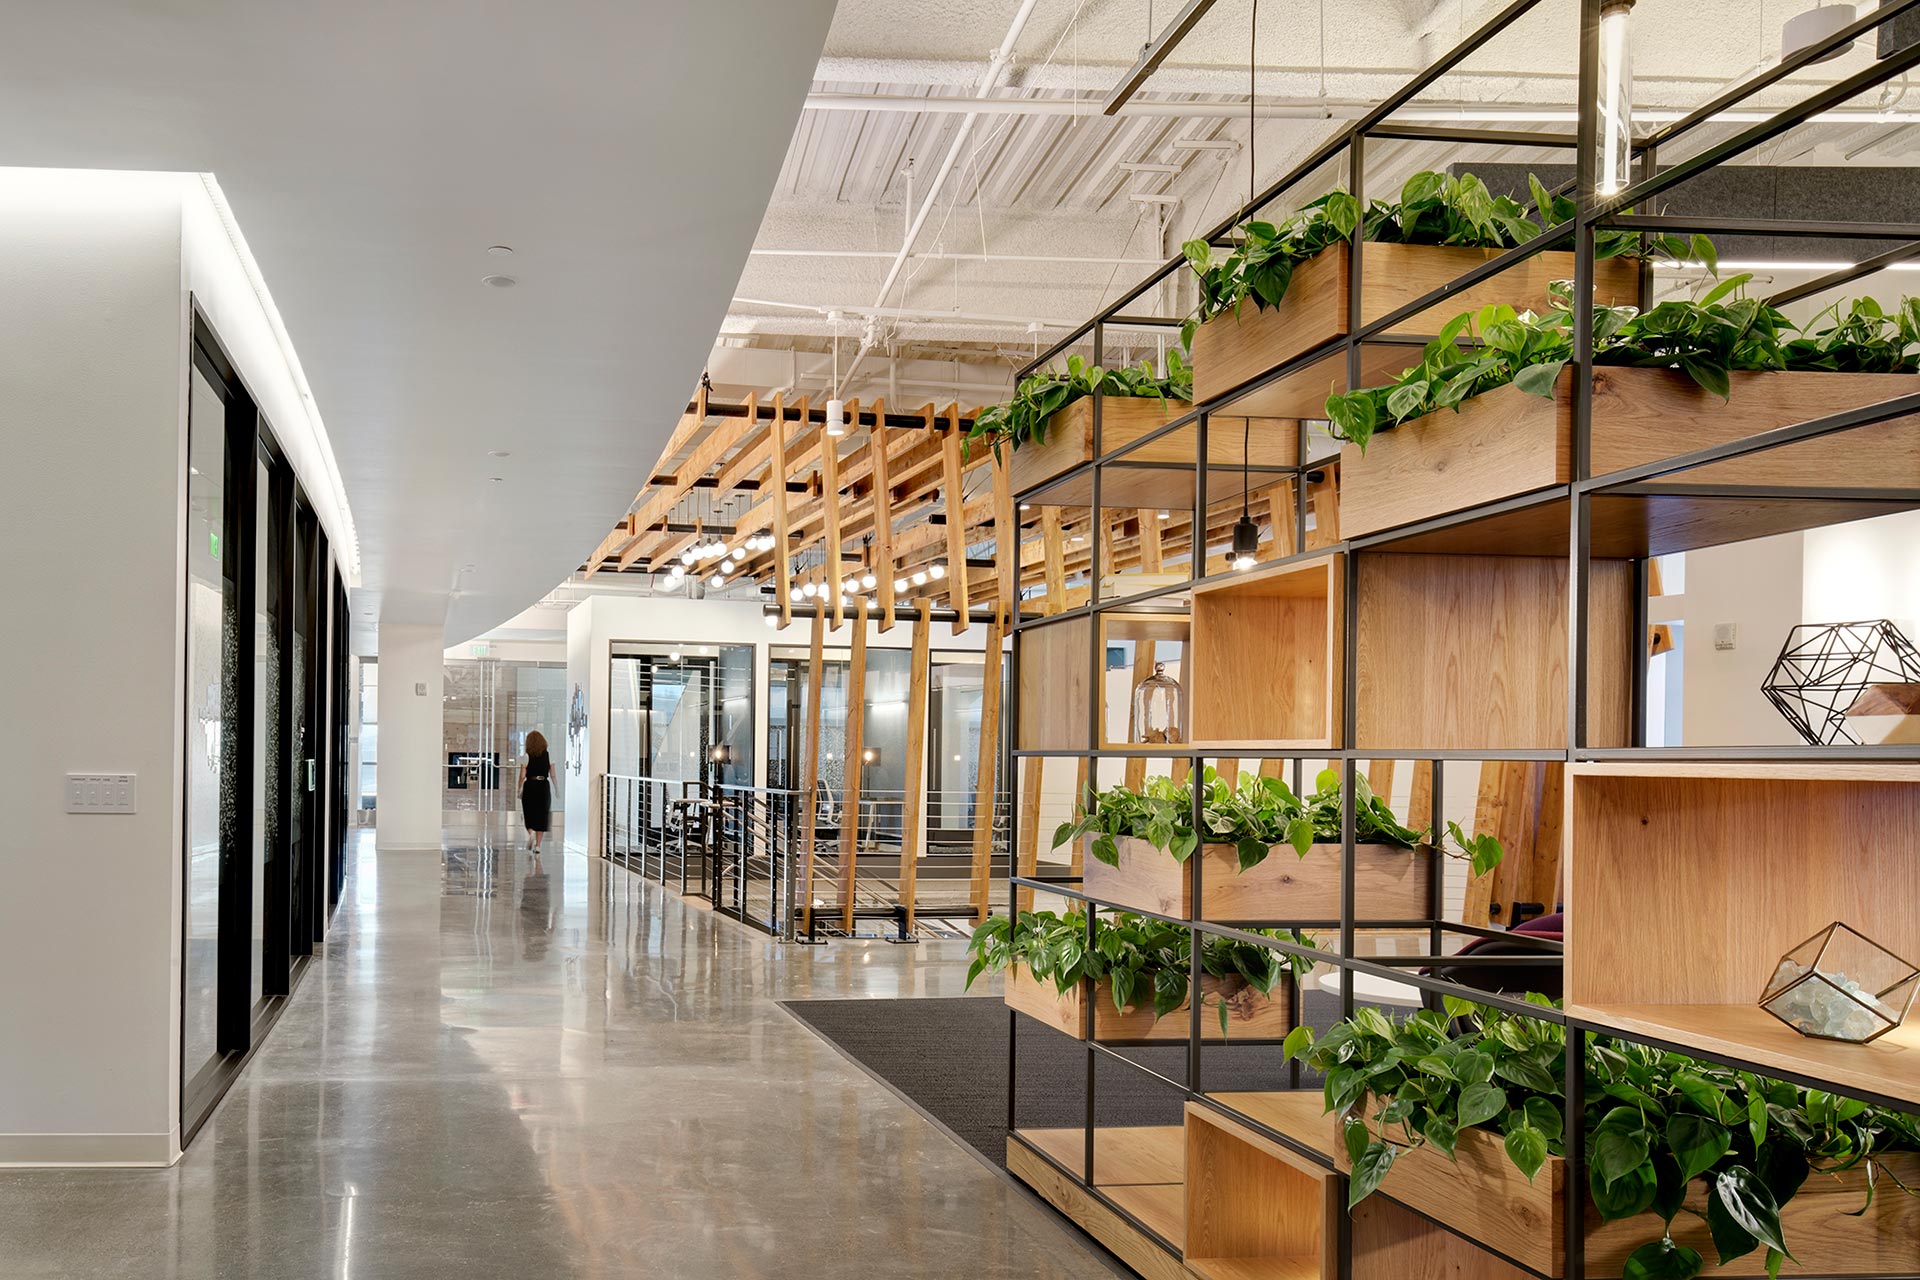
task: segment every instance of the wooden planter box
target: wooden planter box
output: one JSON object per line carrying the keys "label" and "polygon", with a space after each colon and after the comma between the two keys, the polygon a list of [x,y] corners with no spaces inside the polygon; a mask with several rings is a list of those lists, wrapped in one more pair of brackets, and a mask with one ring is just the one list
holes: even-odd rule
{"label": "wooden planter box", "polygon": [[[1278,985],[1272,998],[1262,997],[1239,978],[1219,979],[1203,978],[1202,989],[1208,1003],[1203,1011],[1203,1039],[1234,1042],[1283,1039],[1292,1028],[1285,988]],[[1186,1041],[1189,1030],[1188,1005],[1157,1019],[1150,1001],[1122,1012],[1114,1008],[1110,983],[1103,979],[1095,987],[1095,1038],[1101,1042]],[[1019,962],[1006,971],[1004,998],[1008,1006],[1076,1039],[1084,1039],[1083,984],[1062,995],[1050,981],[1035,980]],[[1223,1038],[1213,997],[1224,994],[1230,1006],[1230,1034]]]}
{"label": "wooden planter box", "polygon": [[[1550,1277],[1565,1275],[1565,1161],[1551,1156],[1530,1183],[1510,1161],[1497,1134],[1477,1128],[1459,1133],[1455,1161],[1427,1147],[1401,1156],[1381,1184],[1381,1193]],[[1920,1235],[1920,1203],[1904,1195],[1876,1195],[1872,1209],[1861,1219],[1845,1217],[1866,1202],[1864,1171],[1833,1178],[1814,1174],[1782,1212],[1782,1227],[1799,1263],[1785,1265],[1782,1275],[1870,1275],[1913,1268]],[[1606,1223],[1589,1201],[1585,1226],[1587,1275],[1594,1278],[1619,1277],[1631,1252],[1660,1235],[1661,1221],[1655,1214]],[[1673,1222],[1673,1239],[1697,1250],[1708,1263],[1704,1275],[1764,1276],[1764,1248],[1721,1268],[1705,1222],[1683,1211]],[[1895,1156],[1903,1182],[1908,1172],[1920,1173],[1920,1155]],[[1705,1186],[1696,1180],[1689,1192],[1689,1204],[1704,1211]],[[1342,1144],[1336,1144],[1336,1157],[1343,1171],[1351,1167]]]}
{"label": "wooden planter box", "polygon": [[[1446,409],[1374,436],[1364,453],[1355,445],[1342,445],[1340,466],[1341,528],[1349,538],[1412,523],[1568,482],[1572,475],[1572,373],[1564,372],[1552,401],[1508,386],[1465,401],[1458,414]],[[1720,401],[1677,370],[1600,367],[1593,374],[1592,471],[1598,476],[1920,390],[1920,375],[1762,372],[1732,374],[1730,400]],[[1909,416],[1868,429],[1871,449],[1844,436],[1794,445],[1668,477],[1690,483],[1851,487],[1920,486],[1920,417]]]}
{"label": "wooden planter box", "polygon": [[[1198,435],[1190,430],[1179,430],[1135,450],[1103,476],[1102,505],[1110,507],[1189,507]],[[1018,495],[1042,485],[1078,465],[1094,459],[1093,397],[1082,397],[1050,416],[1043,443],[1030,443],[1011,452],[1009,466],[1012,488]],[[1188,411],[1188,403],[1170,399],[1107,396],[1102,399],[1102,456],[1108,457]],[[1298,463],[1297,423],[1263,422],[1251,433],[1246,459],[1254,468],[1288,468]],[[1242,436],[1238,430],[1212,433],[1208,452],[1214,466],[1238,470],[1242,464]],[[1048,505],[1088,505],[1092,499],[1090,478],[1039,497]],[[1171,473],[1183,474],[1185,489]]]}
{"label": "wooden planter box", "polygon": [[[1280,306],[1261,310],[1249,304],[1211,319],[1196,331],[1192,346],[1196,401],[1208,402],[1334,338],[1348,334],[1349,246],[1342,243],[1298,265]],[[1362,254],[1363,322],[1373,322],[1502,252],[1498,250],[1366,242]],[[1496,303],[1540,310],[1549,304],[1549,284],[1574,278],[1574,255],[1564,250],[1540,253],[1483,282],[1455,294],[1409,320],[1403,331],[1429,334],[1460,313]],[[1638,302],[1638,265],[1620,258],[1596,262],[1595,300],[1619,305]]]}
{"label": "wooden planter box", "polygon": [[[1239,871],[1237,848],[1231,844],[1203,843],[1191,856],[1201,861],[1203,918],[1217,923],[1337,919],[1341,913],[1341,847],[1337,844],[1315,844],[1302,859],[1290,845],[1275,845],[1265,860],[1244,872]],[[1084,861],[1085,892],[1104,903],[1185,918],[1192,917],[1190,867],[1141,838],[1118,839],[1119,864],[1112,867],[1089,856]],[[1363,917],[1402,920],[1426,918],[1433,857],[1428,851],[1411,851],[1385,844],[1358,844],[1355,849],[1357,910]]]}

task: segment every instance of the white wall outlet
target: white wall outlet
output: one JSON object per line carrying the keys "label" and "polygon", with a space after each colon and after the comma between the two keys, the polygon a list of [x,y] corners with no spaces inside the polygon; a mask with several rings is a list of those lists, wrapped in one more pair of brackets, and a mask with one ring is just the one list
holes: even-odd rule
{"label": "white wall outlet", "polygon": [[137,774],[68,774],[66,782],[67,812],[75,814],[132,814],[137,812]]}
{"label": "white wall outlet", "polygon": [[1719,650],[1734,650],[1737,646],[1737,623],[1723,622],[1714,624],[1713,633],[1714,649]]}
{"label": "white wall outlet", "polygon": [[414,688],[416,696],[423,697],[427,696],[427,686],[426,682],[415,682]]}

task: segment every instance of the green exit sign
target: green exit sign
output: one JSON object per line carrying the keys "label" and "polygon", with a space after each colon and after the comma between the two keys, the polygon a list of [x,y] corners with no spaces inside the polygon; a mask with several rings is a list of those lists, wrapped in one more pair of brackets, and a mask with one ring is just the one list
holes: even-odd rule
{"label": "green exit sign", "polygon": [[218,531],[209,530],[209,555],[216,560],[220,557],[220,536]]}

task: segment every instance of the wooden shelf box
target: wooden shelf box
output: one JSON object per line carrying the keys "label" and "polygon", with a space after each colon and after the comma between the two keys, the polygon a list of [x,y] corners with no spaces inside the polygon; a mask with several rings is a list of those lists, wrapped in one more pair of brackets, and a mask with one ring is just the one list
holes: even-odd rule
{"label": "wooden shelf box", "polygon": [[[1563,371],[1552,400],[1507,386],[1464,401],[1459,411],[1441,410],[1373,437],[1364,451],[1351,443],[1341,447],[1341,523],[1347,537],[1362,536],[1570,482],[1572,475],[1572,376]],[[1748,372],[1731,374],[1731,397],[1722,402],[1679,371],[1602,366],[1594,371],[1591,473],[1599,476],[1920,390],[1916,375],[1807,372]],[[1874,448],[1849,447],[1845,438],[1818,439],[1689,471],[1669,479],[1698,484],[1853,488],[1920,487],[1920,415],[1872,427]]]}
{"label": "wooden shelf box", "polygon": [[1086,615],[1021,630],[1014,636],[1013,661],[1019,684],[1017,746],[1024,750],[1085,751],[1089,745],[1089,721],[1091,621]]}
{"label": "wooden shelf box", "polygon": [[[1141,1130],[1096,1130],[1095,1181],[1093,1190],[1062,1169],[1080,1171],[1084,1164],[1084,1130],[1017,1130],[1006,1139],[1007,1169],[1147,1280],[1191,1280],[1176,1257],[1184,1239],[1184,1188],[1178,1171],[1171,1182],[1137,1181],[1144,1176],[1164,1176],[1166,1160],[1151,1155],[1150,1148],[1168,1146],[1176,1171],[1185,1151],[1181,1126],[1159,1126]],[[1127,1136],[1127,1147],[1152,1157],[1138,1169],[1130,1170],[1101,1162],[1102,1140],[1115,1133]],[[1152,1236],[1114,1210],[1115,1204],[1150,1229]],[[1042,1150],[1055,1157],[1060,1167],[1039,1155]],[[1103,1171],[1114,1180],[1102,1182]]]}
{"label": "wooden shelf box", "polygon": [[1185,1258],[1188,1270],[1207,1280],[1331,1280],[1338,1275],[1338,1220],[1343,1210],[1340,1182],[1333,1172],[1197,1102],[1186,1103]]}
{"label": "wooden shelf box", "polygon": [[[1365,552],[1358,558],[1358,670],[1356,744],[1383,754],[1417,754],[1419,749],[1563,749],[1567,744],[1568,562],[1565,556],[1443,555]],[[1634,576],[1628,561],[1593,560],[1589,579],[1588,746],[1625,746],[1630,729]]]}
{"label": "wooden shelf box", "polygon": [[[1286,977],[1270,997],[1263,997],[1239,977],[1203,979],[1203,1037],[1208,1041],[1247,1042],[1283,1039],[1292,1028]],[[1156,1019],[1149,992],[1143,1004],[1131,1005],[1123,1012],[1114,1007],[1110,982],[1104,979],[1095,985],[1095,1039],[1102,1043],[1186,1041],[1189,1033],[1189,1005]],[[1004,991],[1006,1005],[1076,1039],[1085,1039],[1084,983],[1063,994],[1049,981],[1035,980],[1018,961],[1007,970]],[[1222,1036],[1216,1004],[1223,997],[1229,1007],[1229,1033]]]}
{"label": "wooden shelf box", "polygon": [[1920,1105],[1920,1026],[1913,1021],[1868,1045],[1804,1038],[1757,1007],[1756,1001],[1781,954],[1835,920],[1843,921],[1900,955],[1920,953],[1920,765],[1607,764],[1574,765],[1569,781],[1567,1001],[1600,1023],[1657,1035],[1832,1082],[1834,1089],[1860,1088]]}
{"label": "wooden shelf box", "polygon": [[[1025,492],[1095,457],[1093,421],[1094,396],[1081,397],[1048,417],[1043,443],[1030,442],[1011,452],[1008,463],[1012,487],[1016,493]],[[1184,401],[1108,396],[1101,398],[1101,433],[1105,451],[1110,453],[1155,430],[1190,408]],[[1192,441],[1176,432],[1170,438],[1146,447],[1145,453],[1155,455],[1156,460],[1192,465]],[[1165,456],[1176,449],[1180,456]]]}
{"label": "wooden shelf box", "polygon": [[[1208,402],[1348,332],[1350,247],[1341,243],[1297,265],[1280,306],[1261,310],[1250,303],[1209,320],[1196,331],[1192,345],[1196,400]],[[1362,321],[1369,324],[1498,255],[1499,250],[1367,242],[1362,249]],[[1408,320],[1402,331],[1431,334],[1455,315],[1497,302],[1537,310],[1548,305],[1551,282],[1574,279],[1574,255],[1567,251],[1542,252],[1448,298]],[[1639,301],[1638,265],[1620,258],[1596,263],[1595,301],[1623,304]],[[1403,364],[1418,358],[1410,349]]]}
{"label": "wooden shelf box", "polygon": [[[1173,431],[1116,459],[1114,455],[1190,410],[1188,402],[1151,398],[1107,396],[1101,399],[1101,458],[1112,459],[1103,472],[1102,505],[1108,508],[1191,507],[1198,437],[1193,426]],[[1092,499],[1091,475],[1040,489],[1079,464],[1094,460],[1093,397],[1082,397],[1050,417],[1042,444],[1029,443],[1009,453],[1010,483],[1015,494],[1031,493],[1034,502],[1058,506],[1090,506]],[[1209,465],[1238,471],[1244,463],[1258,469],[1291,468],[1298,463],[1298,422],[1261,417],[1243,437],[1238,418],[1209,433]]]}
{"label": "wooden shelf box", "polygon": [[[1290,844],[1274,845],[1265,860],[1242,873],[1235,844],[1203,843],[1190,857],[1201,860],[1203,918],[1213,922],[1246,923],[1339,919],[1341,912],[1341,847],[1337,844],[1315,844],[1302,859]],[[1119,864],[1112,867],[1088,855],[1084,860],[1084,890],[1102,903],[1183,918],[1192,918],[1191,868],[1141,838],[1118,839]],[[1429,913],[1429,894],[1434,858],[1430,850],[1408,850],[1385,844],[1356,845],[1356,909],[1365,917],[1384,920],[1424,919]]]}
{"label": "wooden shelf box", "polygon": [[1192,650],[1188,684],[1189,715],[1195,744],[1217,749],[1325,749],[1340,741],[1341,646],[1344,642],[1344,555],[1336,553],[1304,561],[1276,564],[1195,589],[1192,599]]}
{"label": "wooden shelf box", "polygon": [[[1135,612],[1104,612],[1100,614],[1102,667],[1104,673],[1106,651],[1115,644],[1128,641],[1136,645],[1135,660],[1125,679],[1115,682],[1110,677],[1102,683],[1103,696],[1118,692],[1119,706],[1106,705],[1102,719],[1102,748],[1141,746],[1145,751],[1161,748],[1170,753],[1187,749],[1179,744],[1135,744],[1127,741],[1132,693],[1139,680],[1151,675],[1152,669],[1139,663],[1139,645],[1146,641],[1155,645],[1154,658],[1185,673],[1191,641],[1191,617],[1185,612],[1139,610]],[[1157,647],[1166,644],[1179,645],[1179,655]],[[1182,726],[1182,737],[1189,736],[1189,726]]]}

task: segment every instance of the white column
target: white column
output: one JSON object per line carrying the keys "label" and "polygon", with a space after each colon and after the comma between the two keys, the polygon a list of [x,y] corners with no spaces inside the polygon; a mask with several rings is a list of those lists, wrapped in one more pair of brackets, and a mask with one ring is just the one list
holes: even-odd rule
{"label": "white column", "polygon": [[378,660],[377,848],[382,851],[437,849],[441,848],[442,803],[445,766],[443,741],[444,633],[441,624],[404,624],[383,622],[378,625]]}

